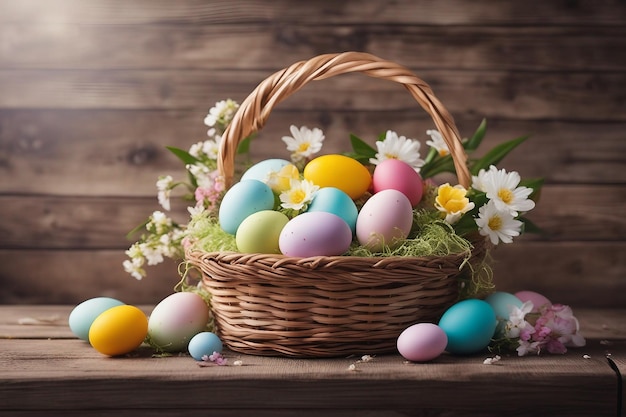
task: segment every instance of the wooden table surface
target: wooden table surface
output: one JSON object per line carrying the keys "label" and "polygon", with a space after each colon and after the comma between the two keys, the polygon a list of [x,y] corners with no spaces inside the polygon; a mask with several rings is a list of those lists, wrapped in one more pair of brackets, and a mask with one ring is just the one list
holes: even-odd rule
{"label": "wooden table surface", "polygon": [[52,306],[0,305],[0,415],[5,416],[128,416],[133,415],[170,416],[277,416],[296,415],[304,417],[317,415],[338,416],[486,416],[490,415],[603,416],[626,415],[623,408],[624,378],[626,374],[626,310],[608,310],[574,309],[588,343],[586,347],[571,350],[564,355],[518,357],[514,354],[504,356],[494,365],[482,364],[488,353],[462,357],[444,354],[433,362],[424,364],[408,363],[396,354],[377,356],[367,362],[359,361],[360,357],[325,359],[299,359],[258,357],[226,351],[228,366],[201,366],[187,354],[153,358],[151,349],[141,348],[132,354],[118,358],[105,357],[72,335],[66,322],[72,306]]}

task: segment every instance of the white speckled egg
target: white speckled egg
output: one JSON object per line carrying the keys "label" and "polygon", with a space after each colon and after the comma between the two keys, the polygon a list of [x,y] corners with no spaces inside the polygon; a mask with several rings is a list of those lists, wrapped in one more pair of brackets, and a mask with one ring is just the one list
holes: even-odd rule
{"label": "white speckled egg", "polygon": [[386,246],[392,248],[397,247],[409,234],[412,226],[413,218],[413,211],[409,199],[400,191],[393,189],[386,189],[375,194],[366,201],[358,215],[356,227],[356,235],[359,243],[374,252],[380,251]]}

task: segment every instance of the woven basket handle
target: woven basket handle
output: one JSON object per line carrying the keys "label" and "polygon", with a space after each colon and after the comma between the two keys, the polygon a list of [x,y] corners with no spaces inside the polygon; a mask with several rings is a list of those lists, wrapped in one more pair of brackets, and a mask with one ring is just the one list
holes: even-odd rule
{"label": "woven basket handle", "polygon": [[372,77],[384,79],[403,84],[413,97],[431,117],[446,143],[453,159],[458,180],[460,184],[467,188],[470,182],[470,176],[466,161],[467,157],[454,121],[451,115],[434,95],[430,86],[405,67],[370,54],[357,52],[344,52],[346,53],[320,55],[311,59],[295,63],[288,67],[273,74],[260,83],[242,103],[223,135],[218,157],[218,169],[223,178],[227,188],[232,185],[235,165],[235,154],[240,141],[251,134],[260,130],[265,124],[273,108],[279,103],[311,81],[320,80],[347,73],[360,72]]}

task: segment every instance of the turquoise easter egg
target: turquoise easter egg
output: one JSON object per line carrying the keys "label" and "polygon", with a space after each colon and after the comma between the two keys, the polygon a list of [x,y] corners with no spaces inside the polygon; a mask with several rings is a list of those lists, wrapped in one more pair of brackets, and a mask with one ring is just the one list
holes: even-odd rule
{"label": "turquoise easter egg", "polygon": [[491,306],[485,301],[477,299],[468,299],[459,302],[450,307],[442,316],[438,325],[443,329],[447,336],[448,342],[446,349],[449,353],[463,355],[475,353],[482,351],[488,346],[495,332],[497,322],[495,313]]}
{"label": "turquoise easter egg", "polygon": [[273,209],[275,198],[270,186],[258,180],[252,179],[247,180],[243,180],[235,184],[227,191],[222,200],[218,214],[220,226],[224,231],[230,234],[235,235],[239,226],[244,219],[250,215],[259,211]]}
{"label": "turquoise easter egg", "polygon": [[355,233],[358,214],[358,210],[353,200],[344,192],[338,188],[330,187],[325,187],[317,191],[312,201],[307,209],[307,212],[314,212],[321,211],[331,213],[336,215],[343,219],[350,227],[353,234]]}

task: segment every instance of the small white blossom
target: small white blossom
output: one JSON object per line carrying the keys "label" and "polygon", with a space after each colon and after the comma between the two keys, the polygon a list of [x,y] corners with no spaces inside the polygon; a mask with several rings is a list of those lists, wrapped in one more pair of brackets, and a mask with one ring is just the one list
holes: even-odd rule
{"label": "small white blossom", "polygon": [[483,364],[488,365],[492,365],[500,361],[502,356],[496,355],[494,357],[486,358],[483,362]]}
{"label": "small white blossom", "polygon": [[508,321],[505,326],[505,334],[507,338],[519,338],[521,331],[525,330],[531,333],[534,332],[533,326],[525,320],[526,315],[532,311],[534,307],[532,301],[525,301],[521,307],[511,306],[511,310]]}
{"label": "small white blossom", "polygon": [[387,130],[385,139],[382,141],[376,141],[377,151],[374,158],[370,158],[370,162],[375,165],[379,164],[383,161],[389,159],[397,159],[407,163],[417,171],[424,165],[425,161],[420,158],[420,142],[412,139],[408,139],[404,136],[399,136],[395,131]]}
{"label": "small white blossom", "polygon": [[493,244],[496,245],[501,241],[504,243],[511,243],[514,236],[518,236],[521,232],[522,222],[518,220],[514,219],[513,215],[508,211],[499,211],[493,201],[490,201],[479,209],[478,217],[475,221],[479,228],[479,233],[484,236],[488,236]]}
{"label": "small white blossom", "polygon": [[169,175],[165,176],[160,176],[156,184],[157,189],[158,193],[157,195],[159,204],[166,210],[169,211],[170,209],[170,197],[173,185],[173,180],[172,176]]}
{"label": "small white blossom", "polygon": [[141,268],[136,266],[135,263],[129,260],[125,260],[123,263],[124,270],[136,279],[138,280],[142,280],[142,278],[146,275],[145,271]]}
{"label": "small white blossom", "polygon": [[[218,126],[222,129],[226,127],[231,120],[239,107],[238,103],[230,99],[226,99],[218,102],[210,109],[208,114],[204,120],[205,125],[212,127]],[[209,132],[209,136],[213,136],[210,131]]]}

